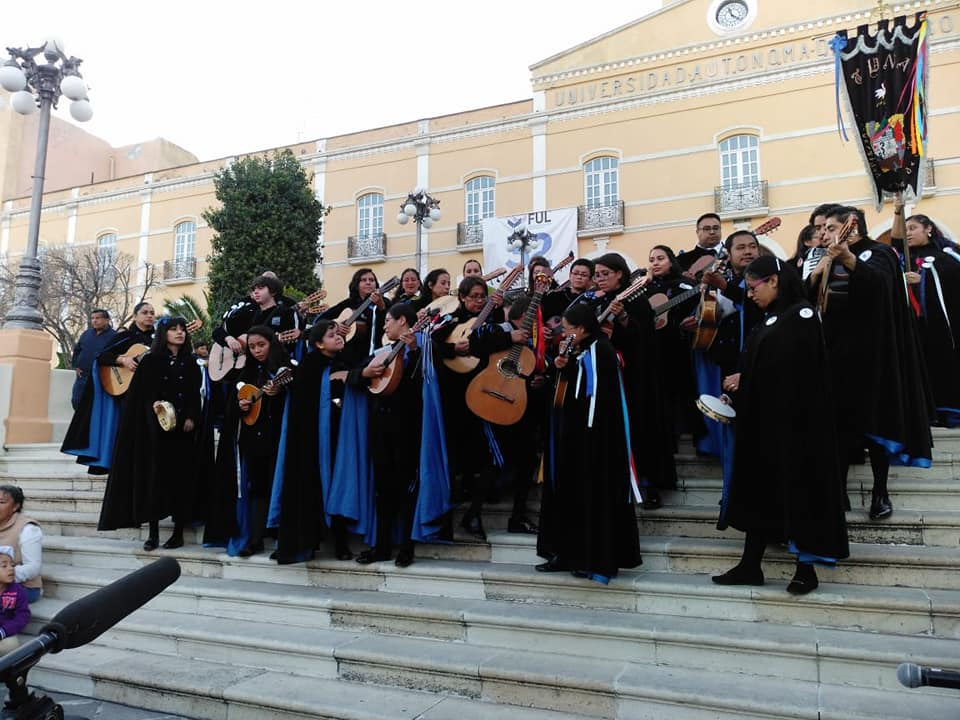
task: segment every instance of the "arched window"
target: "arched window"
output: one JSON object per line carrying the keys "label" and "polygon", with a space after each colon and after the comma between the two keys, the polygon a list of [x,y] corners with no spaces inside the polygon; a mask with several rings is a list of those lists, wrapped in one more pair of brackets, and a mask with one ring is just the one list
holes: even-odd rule
{"label": "arched window", "polygon": [[466,182],[465,191],[466,211],[465,215],[467,224],[476,224],[487,218],[495,217],[495,179],[491,176],[477,176]]}
{"label": "arched window", "polygon": [[357,234],[359,238],[365,238],[382,235],[383,231],[383,195],[379,193],[369,193],[357,199]]}
{"label": "arched window", "polygon": [[721,187],[726,188],[731,188],[739,186],[756,186],[760,182],[759,159],[759,141],[757,135],[736,135],[727,138],[719,143],[721,171]]}
{"label": "arched window", "polygon": [[98,252],[106,259],[112,262],[116,255],[117,234],[112,232],[102,234],[97,237],[97,244]]}
{"label": "arched window", "polygon": [[175,260],[180,260],[191,259],[195,257],[195,247],[196,225],[195,221],[185,221],[177,224],[174,229],[175,239],[175,250],[174,254]]}
{"label": "arched window", "polygon": [[610,156],[601,156],[588,161],[584,167],[585,204],[587,208],[593,208],[612,205],[619,201],[618,158]]}

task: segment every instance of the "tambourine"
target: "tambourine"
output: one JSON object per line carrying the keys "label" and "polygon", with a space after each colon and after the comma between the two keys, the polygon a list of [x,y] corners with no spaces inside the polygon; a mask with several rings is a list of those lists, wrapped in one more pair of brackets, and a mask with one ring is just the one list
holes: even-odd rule
{"label": "tambourine", "polygon": [[732,423],[736,416],[736,412],[732,406],[720,398],[706,394],[701,394],[696,402],[697,408],[707,417],[718,422],[725,424]]}
{"label": "tambourine", "polygon": [[160,426],[163,431],[168,432],[176,428],[177,422],[175,407],[169,401],[159,401],[157,406],[154,409]]}

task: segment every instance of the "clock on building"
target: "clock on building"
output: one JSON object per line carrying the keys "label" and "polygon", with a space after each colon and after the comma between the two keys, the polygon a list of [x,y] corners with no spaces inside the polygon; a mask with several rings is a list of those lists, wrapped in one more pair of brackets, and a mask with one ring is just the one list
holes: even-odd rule
{"label": "clock on building", "polygon": [[751,23],[756,14],[755,0],[715,0],[711,4],[707,17],[708,22],[716,34],[725,34],[742,29]]}

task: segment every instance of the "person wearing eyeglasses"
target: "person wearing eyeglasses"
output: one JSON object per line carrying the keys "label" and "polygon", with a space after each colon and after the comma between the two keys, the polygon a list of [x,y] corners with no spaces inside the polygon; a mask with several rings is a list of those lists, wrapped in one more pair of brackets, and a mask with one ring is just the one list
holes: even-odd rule
{"label": "person wearing eyeglasses", "polygon": [[[786,588],[793,595],[804,595],[819,587],[814,563],[832,565],[849,555],[844,509],[844,491],[833,423],[831,389],[827,376],[827,357],[820,320],[813,306],[807,301],[800,277],[792,265],[770,255],[752,261],[745,273],[746,294],[764,311],[764,319],[751,333],[740,361],[740,372],[724,377],[723,388],[734,399],[736,440],[731,477],[722,497],[719,528],[732,527],[746,533],[741,561],[730,570],[711,579],[718,585],[764,585],[762,561],[767,544],[784,543],[797,558],[794,576]],[[823,382],[784,382],[784,378],[821,377]]]}
{"label": "person wearing eyeglasses", "polygon": [[721,223],[719,215],[712,213],[705,213],[698,218],[696,223],[697,245],[689,251],[682,251],[677,257],[677,261],[682,271],[687,271],[696,261],[705,256],[718,256],[721,246]]}

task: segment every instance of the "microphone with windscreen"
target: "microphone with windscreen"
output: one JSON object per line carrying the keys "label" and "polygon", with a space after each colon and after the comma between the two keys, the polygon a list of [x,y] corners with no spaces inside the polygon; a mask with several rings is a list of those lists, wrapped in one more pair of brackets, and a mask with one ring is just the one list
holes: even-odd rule
{"label": "microphone with windscreen", "polygon": [[901,663],[897,669],[897,678],[902,685],[909,688],[915,688],[923,686],[938,687],[953,689],[960,689],[960,672],[931,667],[924,667],[911,663]]}
{"label": "microphone with windscreen", "polygon": [[10,695],[6,710],[22,708],[26,714],[15,717],[33,717],[29,709],[52,703],[47,697],[30,693],[26,683],[26,673],[46,654],[79,647],[92,641],[156,596],[180,577],[180,565],[173,557],[162,557],[132,573],[66,606],[48,623],[43,627],[37,637],[29,641],[0,659],[0,680],[6,684]]}

